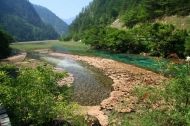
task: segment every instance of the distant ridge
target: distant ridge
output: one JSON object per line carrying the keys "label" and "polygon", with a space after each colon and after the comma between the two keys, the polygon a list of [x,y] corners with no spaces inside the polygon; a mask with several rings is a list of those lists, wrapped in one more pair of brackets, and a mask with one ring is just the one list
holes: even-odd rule
{"label": "distant ridge", "polygon": [[5,30],[11,34],[17,41],[31,41],[38,40],[57,39],[58,37],[58,35],[56,31],[49,25],[44,24],[32,5],[28,0],[0,0],[0,26]]}
{"label": "distant ridge", "polygon": [[42,6],[38,5],[33,5],[36,11],[44,23],[45,23],[52,26],[55,30],[55,31],[61,35],[63,35],[67,33],[68,29],[68,25],[61,19],[48,9]]}
{"label": "distant ridge", "polygon": [[63,19],[68,25],[72,24],[72,23],[75,19],[77,17],[70,17],[72,18],[64,19]]}

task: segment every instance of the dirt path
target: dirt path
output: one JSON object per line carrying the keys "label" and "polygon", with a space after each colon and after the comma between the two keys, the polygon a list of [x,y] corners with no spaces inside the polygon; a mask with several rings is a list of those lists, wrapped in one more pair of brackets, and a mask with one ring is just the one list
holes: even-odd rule
{"label": "dirt path", "polygon": [[[166,78],[160,75],[150,71],[127,64],[108,59],[101,58],[97,57],[81,56],[68,54],[58,53],[49,53],[50,56],[63,57],[68,57],[68,56],[76,60],[83,61],[101,70],[108,76],[112,79],[114,83],[113,82],[112,88],[113,86],[113,90],[110,94],[110,97],[102,101],[100,105],[101,110],[99,110],[100,115],[93,112],[90,113],[94,113],[90,115],[98,115],[97,119],[103,115],[105,116],[103,118],[107,119],[107,117],[100,111],[104,109],[107,110],[114,110],[118,112],[130,112],[135,111],[135,105],[137,101],[137,98],[131,95],[131,92],[134,87],[140,84],[151,85],[155,86],[161,84],[164,80],[165,82]],[[104,121],[100,120],[105,124],[106,126],[108,121]]]}

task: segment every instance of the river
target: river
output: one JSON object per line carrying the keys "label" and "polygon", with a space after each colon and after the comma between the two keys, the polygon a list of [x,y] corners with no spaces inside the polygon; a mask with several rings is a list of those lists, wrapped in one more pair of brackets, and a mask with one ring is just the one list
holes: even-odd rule
{"label": "river", "polygon": [[74,78],[73,89],[73,101],[77,102],[81,105],[87,105],[85,106],[94,105],[98,105],[100,104],[102,100],[103,100],[110,96],[109,95],[112,89],[111,86],[113,82],[110,78],[104,75],[103,72],[98,69],[83,62],[77,61],[69,57],[59,58],[61,57],[54,57],[44,56],[40,59],[42,59],[49,63],[54,65],[58,68],[62,68],[66,70],[68,72],[72,74],[73,74]]}

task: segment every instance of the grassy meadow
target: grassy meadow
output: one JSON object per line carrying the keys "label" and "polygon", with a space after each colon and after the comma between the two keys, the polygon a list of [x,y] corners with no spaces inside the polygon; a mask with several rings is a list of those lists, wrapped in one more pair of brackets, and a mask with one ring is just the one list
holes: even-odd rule
{"label": "grassy meadow", "polygon": [[56,48],[61,49],[62,47],[62,50],[67,49],[68,49],[72,52],[74,53],[76,51],[77,53],[77,50],[82,52],[85,51],[89,50],[89,47],[84,44],[80,42],[68,41],[70,42],[63,42],[56,40],[48,40],[44,41],[25,42],[15,43],[11,44],[11,48],[16,49],[23,51],[30,51],[40,49],[54,49]]}

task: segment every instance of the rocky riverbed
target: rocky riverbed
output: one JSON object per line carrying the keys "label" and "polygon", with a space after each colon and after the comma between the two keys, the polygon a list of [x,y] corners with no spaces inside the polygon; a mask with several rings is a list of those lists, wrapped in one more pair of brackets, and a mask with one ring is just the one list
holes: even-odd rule
{"label": "rocky riverbed", "polygon": [[105,73],[105,75],[109,76],[113,81],[114,82],[112,86],[113,87],[113,91],[111,92],[109,97],[101,102],[100,106],[95,108],[101,108],[94,111],[92,113],[90,108],[90,112],[87,112],[89,115],[97,117],[103,126],[104,126],[108,125],[108,121],[106,115],[101,111],[104,110],[113,110],[118,112],[122,112],[129,113],[133,111],[136,111],[135,105],[138,101],[136,97],[134,97],[131,93],[134,88],[138,85],[142,84],[147,85],[157,86],[162,83],[166,80],[166,78],[159,74],[140,68],[127,64],[115,61],[110,59],[106,59],[97,57],[81,56],[68,54],[58,53],[49,53],[50,56],[64,57],[68,57],[68,56],[76,60],[82,61],[87,63],[101,70]]}
{"label": "rocky riverbed", "polygon": [[[158,86],[163,83],[162,82],[166,80],[166,78],[159,74],[140,68],[127,64],[108,59],[97,57],[82,56],[67,54],[60,53],[48,52],[48,55],[54,57],[69,57],[75,60],[82,61],[87,63],[103,71],[105,75],[109,77],[113,80],[112,89],[113,89],[108,98],[103,100],[99,106],[84,106],[81,108],[81,112],[89,117],[94,117],[99,120],[100,124],[103,126],[107,126],[108,124],[108,117],[104,112],[108,110],[113,110],[119,112],[125,113],[129,113],[135,111],[136,111],[135,104],[137,104],[138,100],[137,98],[132,95],[132,90],[138,85],[144,84],[145,85]],[[21,64],[29,64],[33,63],[35,67],[36,66],[33,61],[35,59],[30,59],[26,61],[22,61],[26,58],[26,54],[22,54],[15,57],[12,57],[7,60],[10,61],[17,61],[18,58]],[[60,80],[60,86],[63,85],[68,84],[68,82],[72,83],[74,79],[72,75],[70,73],[69,75],[66,79]],[[60,69],[56,69],[57,72]]]}

